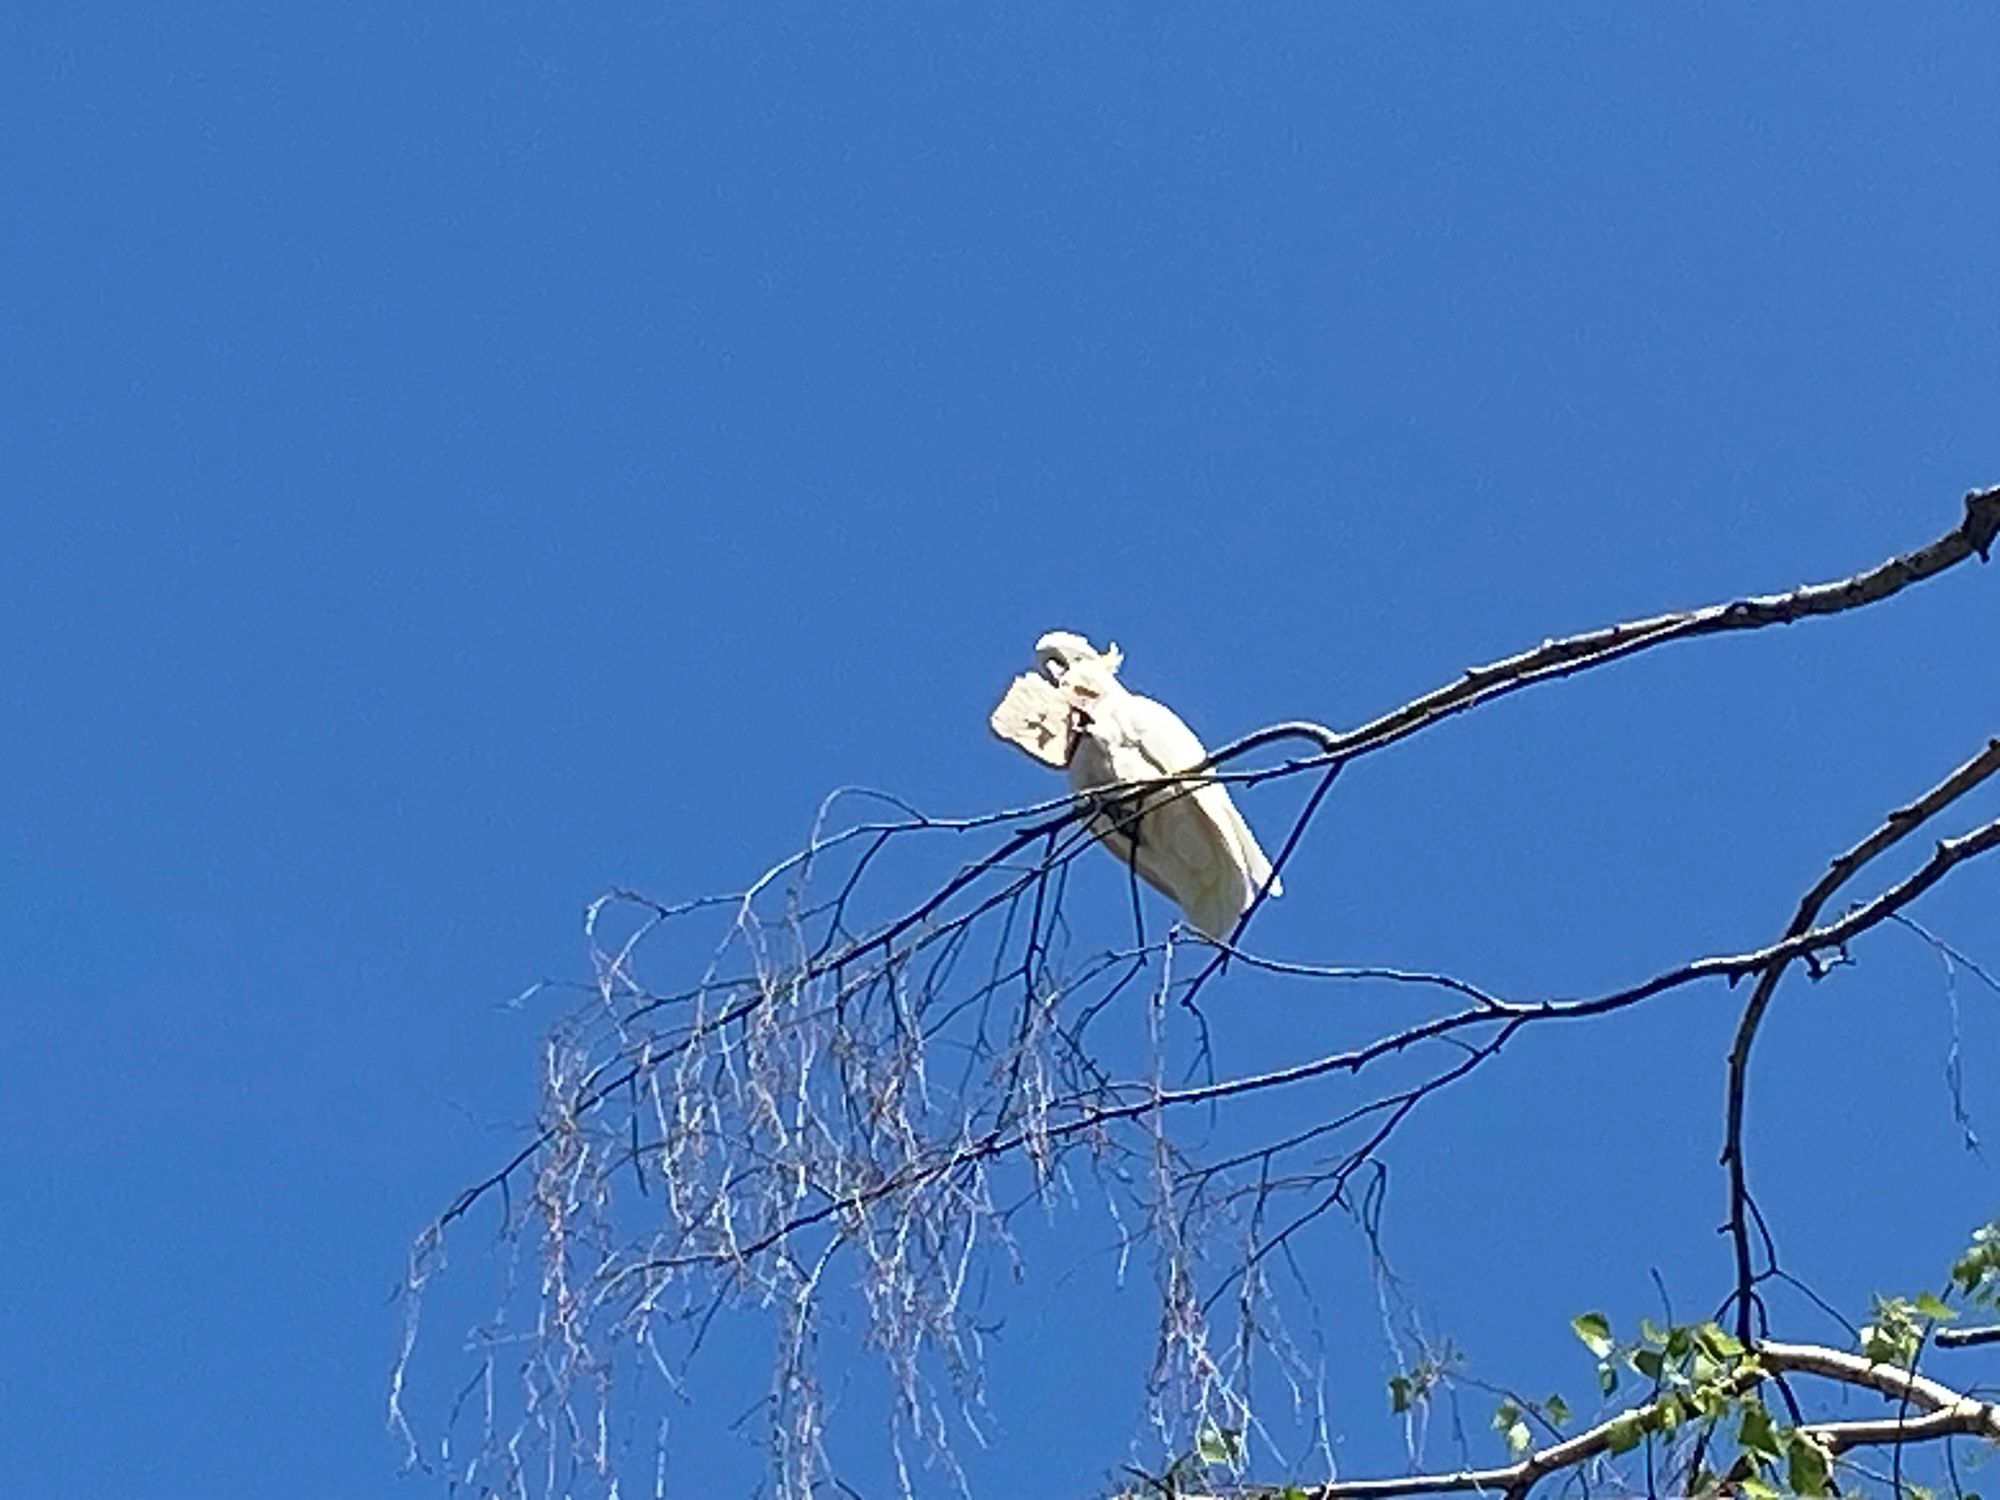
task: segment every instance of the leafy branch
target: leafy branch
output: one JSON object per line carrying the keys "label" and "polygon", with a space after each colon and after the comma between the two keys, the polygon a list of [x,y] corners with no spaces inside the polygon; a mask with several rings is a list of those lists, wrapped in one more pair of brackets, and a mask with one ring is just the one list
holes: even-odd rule
{"label": "leafy branch", "polygon": [[[1202,1492],[1178,1491],[1179,1500],[1369,1500],[1475,1491],[1521,1500],[1543,1481],[1626,1455],[1646,1444],[1688,1438],[1669,1474],[1675,1492],[1695,1496],[1734,1494],[1760,1500],[1833,1494],[1835,1470],[1845,1454],[1864,1447],[1904,1446],[1965,1436],[2000,1444],[2000,1407],[1914,1371],[1926,1329],[1955,1314],[1939,1298],[1928,1294],[1915,1299],[1877,1299],[1877,1321],[1863,1329],[1858,1354],[1819,1344],[1766,1340],[1747,1347],[1715,1321],[1661,1328],[1644,1319],[1635,1338],[1620,1341],[1604,1313],[1577,1315],[1571,1327],[1596,1360],[1600,1389],[1610,1396],[1628,1374],[1640,1377],[1645,1393],[1576,1433],[1536,1446],[1519,1400],[1502,1400],[1492,1422],[1514,1457],[1506,1464],[1306,1485],[1233,1485]],[[1764,1400],[1764,1388],[1789,1376],[1810,1376],[1895,1402],[1896,1414],[1872,1419],[1786,1421]],[[1991,1302],[1994,1246],[2000,1243],[2000,1225],[1987,1225],[1952,1272],[1957,1287]],[[1432,1399],[1439,1371],[1392,1377],[1389,1392],[1395,1409]],[[1568,1404],[1554,1397],[1532,1406],[1540,1421],[1559,1427],[1569,1420]]]}

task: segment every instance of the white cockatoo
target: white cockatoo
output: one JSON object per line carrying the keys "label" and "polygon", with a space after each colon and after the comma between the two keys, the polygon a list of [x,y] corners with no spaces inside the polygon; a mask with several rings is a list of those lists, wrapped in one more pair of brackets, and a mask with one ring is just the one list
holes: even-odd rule
{"label": "white cockatoo", "polygon": [[[1035,644],[1037,674],[1020,676],[991,719],[994,731],[1050,765],[1065,765],[1073,788],[1086,795],[1111,786],[1161,780],[1191,771],[1207,758],[1200,740],[1170,708],[1126,689],[1116,678],[1123,659],[1115,644],[1100,653],[1084,636],[1052,631]],[[1152,792],[1113,799],[1091,816],[1091,828],[1108,848],[1150,884],[1176,902],[1190,923],[1210,939],[1226,940],[1267,882],[1271,895],[1281,894],[1281,883],[1223,784],[1192,777]]]}

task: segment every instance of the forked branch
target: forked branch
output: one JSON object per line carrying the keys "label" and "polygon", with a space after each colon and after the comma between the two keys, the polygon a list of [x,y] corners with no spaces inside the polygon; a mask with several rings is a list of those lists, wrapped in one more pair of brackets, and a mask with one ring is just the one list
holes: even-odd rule
{"label": "forked branch", "polygon": [[[1757,981],[1742,1013],[1727,1060],[1725,1142],[1721,1159],[1728,1176],[1728,1227],[1735,1261],[1734,1303],[1737,1338],[1748,1344],[1756,1332],[1757,1293],[1752,1246],[1753,1207],[1748,1186],[1743,1137],[1751,1048],[1785,971],[1797,959],[1812,965],[1825,946],[1802,946],[1831,897],[1865,867],[2000,771],[2000,738],[1994,738],[1981,751],[1912,803],[1890,812],[1873,832],[1832,861],[1827,872],[1803,897],[1775,957],[1758,971]],[[2000,832],[1998,822],[1958,840],[1940,841],[1932,860],[1903,886],[1907,887],[1936,868],[1939,879],[1947,865],[1969,855],[1975,842],[1987,847]],[[1882,897],[1861,911],[1882,910]]]}

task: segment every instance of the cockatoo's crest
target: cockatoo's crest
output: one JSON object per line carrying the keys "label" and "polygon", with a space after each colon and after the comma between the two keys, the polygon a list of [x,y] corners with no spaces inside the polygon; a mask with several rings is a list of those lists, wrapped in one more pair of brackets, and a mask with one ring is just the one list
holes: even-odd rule
{"label": "cockatoo's crest", "polygon": [[1100,653],[1085,637],[1073,632],[1055,631],[1043,635],[1036,643],[1035,654],[1038,671],[1052,684],[1061,686],[1071,669],[1087,663],[1096,665],[1114,679],[1122,663],[1122,654],[1114,642]]}

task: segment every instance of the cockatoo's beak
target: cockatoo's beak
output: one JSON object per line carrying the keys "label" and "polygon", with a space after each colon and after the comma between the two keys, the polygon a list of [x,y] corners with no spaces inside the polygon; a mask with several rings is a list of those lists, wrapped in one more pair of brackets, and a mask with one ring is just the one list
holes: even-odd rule
{"label": "cockatoo's beak", "polygon": [[1036,663],[1039,674],[1052,685],[1061,686],[1073,668],[1085,662],[1104,663],[1114,672],[1120,659],[1114,646],[1109,654],[1098,652],[1087,639],[1072,632],[1056,631],[1044,635],[1036,644]]}

